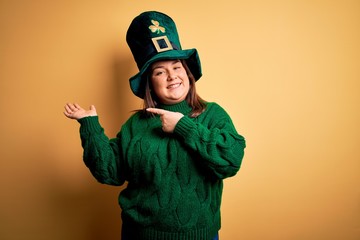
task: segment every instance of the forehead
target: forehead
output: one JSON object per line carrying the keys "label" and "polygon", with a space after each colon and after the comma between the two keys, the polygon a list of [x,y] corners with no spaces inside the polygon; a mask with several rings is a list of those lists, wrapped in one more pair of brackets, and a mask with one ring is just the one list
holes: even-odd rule
{"label": "forehead", "polygon": [[178,61],[177,59],[175,60],[161,60],[153,63],[151,67],[152,69],[162,67],[164,67],[168,65],[172,65],[177,63],[181,63],[179,59]]}

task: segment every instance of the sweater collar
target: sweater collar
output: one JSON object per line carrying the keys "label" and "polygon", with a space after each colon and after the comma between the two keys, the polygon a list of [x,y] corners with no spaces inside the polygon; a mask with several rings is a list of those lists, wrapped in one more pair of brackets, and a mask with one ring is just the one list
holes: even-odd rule
{"label": "sweater collar", "polygon": [[179,112],[185,115],[188,115],[191,111],[192,109],[186,101],[186,100],[183,101],[175,104],[169,105],[163,104],[159,104],[159,106],[158,107],[162,109],[174,112]]}

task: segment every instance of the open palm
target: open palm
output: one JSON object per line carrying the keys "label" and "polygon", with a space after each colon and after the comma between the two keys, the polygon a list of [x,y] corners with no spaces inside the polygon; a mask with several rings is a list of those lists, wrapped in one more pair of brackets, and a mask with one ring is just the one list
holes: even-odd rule
{"label": "open palm", "polygon": [[90,106],[89,110],[86,110],[82,108],[79,104],[75,103],[67,103],[64,108],[65,108],[64,115],[69,118],[71,119],[75,119],[77,120],[86,117],[93,116],[97,116],[97,114],[95,106],[93,105]]}

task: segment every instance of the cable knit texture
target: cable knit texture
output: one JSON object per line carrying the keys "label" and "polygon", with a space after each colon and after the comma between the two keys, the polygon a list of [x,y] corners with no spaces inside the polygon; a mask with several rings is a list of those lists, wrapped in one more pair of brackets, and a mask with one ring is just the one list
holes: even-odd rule
{"label": "cable knit texture", "polygon": [[185,101],[177,104],[160,106],[166,110],[180,112],[185,115],[177,124],[173,134],[164,133],[161,128],[161,122],[158,116],[148,118],[142,117],[140,113],[135,113],[122,127],[116,138],[110,139],[105,135],[97,117],[89,117],[78,120],[81,124],[80,132],[84,154],[84,162],[98,181],[105,184],[121,185],[127,180],[128,184],[119,197],[119,203],[122,209],[123,230],[134,239],[147,240],[205,240],[212,239],[220,228],[220,210],[223,185],[223,179],[235,175],[239,169],[243,158],[245,143],[244,138],[238,134],[228,114],[217,103],[207,103],[206,111],[195,118],[188,117],[191,109]]}

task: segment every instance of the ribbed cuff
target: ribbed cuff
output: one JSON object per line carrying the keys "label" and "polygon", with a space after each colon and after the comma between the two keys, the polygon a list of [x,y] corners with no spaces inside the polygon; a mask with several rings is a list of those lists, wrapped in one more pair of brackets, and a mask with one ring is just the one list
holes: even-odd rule
{"label": "ribbed cuff", "polygon": [[175,133],[181,136],[186,137],[190,135],[191,135],[192,130],[195,128],[195,124],[191,118],[187,116],[185,116],[181,118],[175,127],[174,132]]}
{"label": "ribbed cuff", "polygon": [[81,124],[80,129],[80,134],[98,133],[102,131],[103,129],[100,124],[99,121],[98,116],[89,116],[91,117],[87,117],[79,119],[78,122]]}

